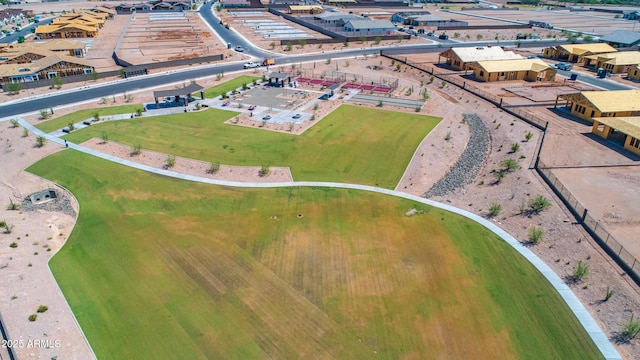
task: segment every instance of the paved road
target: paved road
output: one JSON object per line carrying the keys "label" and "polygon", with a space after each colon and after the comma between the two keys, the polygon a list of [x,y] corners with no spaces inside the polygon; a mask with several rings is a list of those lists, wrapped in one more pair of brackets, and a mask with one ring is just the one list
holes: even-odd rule
{"label": "paved road", "polygon": [[[142,164],[129,160],[120,158],[69,142],[69,147],[75,150],[127,166],[156,174],[184,180],[217,185],[247,188],[299,187],[325,187],[366,191],[407,199],[455,213],[478,223],[500,237],[531,263],[549,282],[561,296],[594,342],[604,357],[609,360],[623,360],[620,355],[591,315],[569,287],[550,267],[529,249],[508,233],[493,223],[482,217],[467,211],[448,205],[420,197],[392,190],[363,185],[327,182],[298,182],[266,183],[239,182],[220,180],[184,174]],[[64,140],[41,131],[19,117],[19,124],[36,135],[46,137],[49,141],[64,145]]]}
{"label": "paved road", "polygon": [[607,90],[621,90],[636,89],[636,87],[629,85],[621,84],[609,79],[603,79],[599,78],[593,73],[586,74],[581,72],[567,71],[561,70],[557,70],[557,74],[565,77],[570,78],[572,74],[578,75],[577,80],[578,81],[601,88]]}
{"label": "paved road", "polygon": [[41,25],[46,25],[50,24],[53,20],[53,18],[49,18],[41,21],[38,23],[31,23],[24,26],[21,31],[15,32],[14,34],[4,37],[0,39],[0,43],[10,43],[17,42],[19,37],[22,36],[26,37],[27,35],[31,34],[31,29]]}

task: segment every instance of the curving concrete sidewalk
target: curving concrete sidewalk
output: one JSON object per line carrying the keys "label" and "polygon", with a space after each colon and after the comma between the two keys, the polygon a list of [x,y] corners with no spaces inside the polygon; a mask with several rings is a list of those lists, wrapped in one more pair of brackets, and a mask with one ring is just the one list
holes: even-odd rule
{"label": "curving concrete sidewalk", "polygon": [[[311,182],[257,183],[250,183],[219,180],[184,174],[145,165],[99,152],[76,144],[68,143],[68,147],[103,159],[148,172],[184,180],[223,186],[253,188],[289,187],[293,186],[302,187],[327,187],[367,191],[402,198],[421,203],[452,212],[465,217],[480,224],[503,239],[534,266],[550,283],[561,296],[594,342],[606,360],[623,360],[621,356],[588,311],[573,292],[551,268],[532,252],[511,235],[493,223],[477,215],[455,207],[420,197],[396,191],[372,186],[330,182]],[[65,141],[59,138],[45,133],[31,125],[21,118],[15,117],[21,125],[38,136],[42,136],[53,142],[64,145]]]}

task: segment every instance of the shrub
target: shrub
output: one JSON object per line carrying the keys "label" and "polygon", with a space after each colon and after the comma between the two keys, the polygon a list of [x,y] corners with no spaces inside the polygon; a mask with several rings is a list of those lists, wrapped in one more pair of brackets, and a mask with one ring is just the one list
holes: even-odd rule
{"label": "shrub", "polygon": [[505,177],[506,175],[504,171],[498,171],[494,173],[494,175],[496,179],[496,183],[500,183]]}
{"label": "shrub", "polygon": [[11,248],[17,248],[18,246],[19,245],[15,242],[13,242],[8,246]]}
{"label": "shrub", "polygon": [[28,319],[31,323],[32,322],[36,321],[37,318],[37,314],[33,314],[29,316]]}
{"label": "shrub", "polygon": [[171,155],[168,155],[167,159],[165,161],[165,165],[167,168],[171,168],[175,166],[175,156]]}
{"label": "shrub", "polygon": [[490,217],[493,217],[498,216],[502,209],[502,207],[499,203],[495,202],[490,203],[489,212]]}
{"label": "shrub", "polygon": [[444,139],[447,141],[449,141],[452,137],[451,132],[448,132],[445,137]]}
{"label": "shrub", "polygon": [[605,293],[605,297],[604,300],[605,302],[609,300],[615,293],[615,291],[613,290],[608,286]]}
{"label": "shrub", "polygon": [[634,317],[632,313],[632,316],[630,320],[622,325],[623,330],[622,333],[626,340],[627,341],[633,340],[635,338],[640,334],[640,320],[634,320]]}
{"label": "shrub", "polygon": [[139,155],[141,152],[141,145],[139,144],[135,144],[132,148],[131,153],[130,155],[132,156]]}
{"label": "shrub", "polygon": [[513,153],[517,152],[520,148],[520,146],[517,142],[513,144],[512,143],[511,150]]}
{"label": "shrub", "polygon": [[98,111],[94,111],[92,114],[93,120],[96,121],[100,121],[100,112]]}
{"label": "shrub", "polygon": [[46,142],[46,138],[42,137],[44,136],[39,136],[35,138],[37,139],[36,140],[35,145],[38,148],[40,148],[44,146]]}
{"label": "shrub", "polygon": [[9,234],[11,233],[14,227],[14,225],[12,225],[6,222],[6,220],[2,220],[4,221],[0,221],[0,229],[4,229],[4,233]]}
{"label": "shrub", "polygon": [[541,195],[538,195],[529,201],[529,205],[534,214],[538,214],[546,209],[552,205],[549,201]]}
{"label": "shrub", "polygon": [[259,176],[261,176],[261,177],[269,175],[270,171],[270,169],[269,165],[262,165],[260,170],[259,172]]}
{"label": "shrub", "polygon": [[208,173],[213,174],[217,173],[219,171],[220,167],[220,164],[221,163],[212,161],[208,170],[207,171]]}
{"label": "shrub", "polygon": [[49,110],[45,109],[41,109],[39,112],[40,116],[41,119],[45,120],[49,118],[51,114],[50,114]]}
{"label": "shrub", "polygon": [[13,119],[10,120],[11,126],[11,128],[17,128],[19,126],[19,122],[17,120]]}
{"label": "shrub", "polygon": [[590,272],[590,267],[587,263],[580,260],[574,270],[573,275],[573,280],[577,282],[588,276]]}
{"label": "shrub", "polygon": [[38,313],[43,313],[47,311],[48,309],[48,307],[44,305],[40,305],[37,310]]}
{"label": "shrub", "polygon": [[23,130],[22,137],[27,137],[29,136],[29,132],[25,127]]}
{"label": "shrub", "polygon": [[383,105],[384,105],[382,100],[379,100],[377,106],[378,107],[383,107]]}
{"label": "shrub", "polygon": [[11,83],[7,85],[10,95],[17,94],[19,94],[22,88],[20,83]]}
{"label": "shrub", "polygon": [[105,143],[108,142],[109,138],[108,137],[108,133],[104,131],[102,131],[101,138]]}
{"label": "shrub", "polygon": [[20,205],[18,204],[13,202],[11,198],[10,199],[10,204],[7,205],[7,210],[18,210],[20,209]]}
{"label": "shrub", "polygon": [[380,36],[376,36],[374,40],[375,45],[379,45],[381,41],[381,37]]}
{"label": "shrub", "polygon": [[533,137],[533,133],[529,131],[525,134],[525,141],[529,142],[528,141]]}
{"label": "shrub", "polygon": [[501,166],[507,171],[510,172],[516,170],[520,167],[515,159],[513,159],[509,158],[511,159],[506,159],[501,162]]}
{"label": "shrub", "polygon": [[292,50],[292,46],[290,43],[286,45],[285,50],[286,51],[288,52]]}
{"label": "shrub", "polygon": [[535,245],[536,245],[541,242],[544,236],[544,231],[542,228],[536,227],[535,226],[530,229],[529,230],[528,238],[531,243]]}

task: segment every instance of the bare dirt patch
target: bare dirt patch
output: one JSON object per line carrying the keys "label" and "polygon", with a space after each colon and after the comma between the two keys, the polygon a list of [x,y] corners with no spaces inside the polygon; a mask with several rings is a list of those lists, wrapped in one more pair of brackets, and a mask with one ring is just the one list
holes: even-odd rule
{"label": "bare dirt patch", "polygon": [[[49,359],[55,356],[68,359],[90,359],[94,358],[73,316],[48,267],[48,261],[63,246],[75,223],[75,217],[60,211],[35,210],[31,211],[19,210],[10,211],[6,209],[10,199],[19,204],[26,196],[36,191],[53,187],[61,195],[65,195],[64,191],[48,181],[27,173],[22,170],[39,159],[61,149],[57,144],[47,144],[42,148],[34,148],[35,138],[32,134],[22,138],[23,128],[9,128],[9,122],[0,122],[0,141],[3,147],[0,157],[2,168],[0,172],[0,197],[4,202],[0,204],[0,218],[14,226],[12,233],[8,234],[0,233],[0,286],[2,290],[0,298],[0,311],[11,340],[22,340],[24,344],[14,349],[18,358],[25,359]],[[33,340],[51,341],[50,347],[34,345]],[[40,305],[48,306],[48,310],[43,313],[36,313]],[[75,200],[70,194],[66,195],[77,212]],[[36,321],[30,322],[27,318],[33,314],[37,315]],[[17,244],[15,248],[9,246],[13,243]]]}
{"label": "bare dirt patch", "polygon": [[230,166],[219,163],[219,169],[215,172],[211,172],[211,164],[206,162],[179,157],[175,157],[175,164],[171,167],[167,167],[166,162],[169,155],[149,150],[142,150],[139,155],[131,156],[132,151],[131,147],[111,141],[105,143],[102,139],[91,139],[81,145],[95,150],[124,159],[159,168],[164,168],[176,172],[215,179],[242,182],[290,182],[294,180],[288,168],[280,167],[270,167],[267,175],[260,176],[261,167],[250,167]]}

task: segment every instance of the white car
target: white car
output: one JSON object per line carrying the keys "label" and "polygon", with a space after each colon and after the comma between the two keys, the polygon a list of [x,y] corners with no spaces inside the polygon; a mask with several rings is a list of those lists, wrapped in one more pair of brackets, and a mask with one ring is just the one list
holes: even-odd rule
{"label": "white car", "polygon": [[240,45],[238,45],[235,47],[235,51],[240,52],[244,52],[244,48]]}
{"label": "white car", "polygon": [[243,65],[244,69],[255,68],[259,66],[259,64],[255,62],[249,61],[251,62],[248,62]]}

